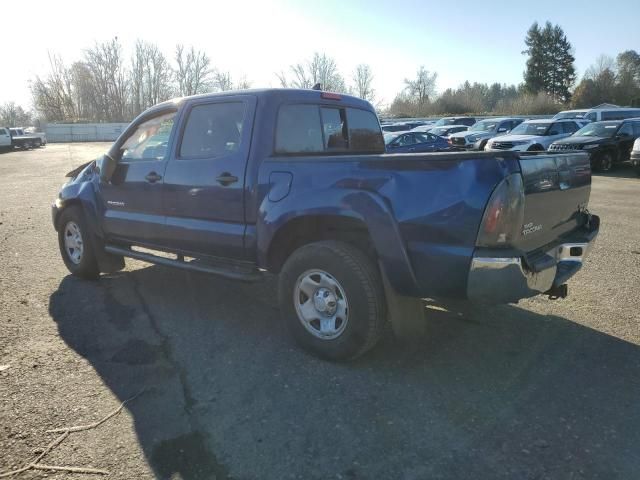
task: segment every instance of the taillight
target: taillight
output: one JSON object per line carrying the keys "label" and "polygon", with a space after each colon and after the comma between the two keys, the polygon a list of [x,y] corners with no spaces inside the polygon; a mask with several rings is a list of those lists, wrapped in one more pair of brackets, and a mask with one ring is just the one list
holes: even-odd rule
{"label": "taillight", "polygon": [[485,209],[478,235],[476,245],[484,247],[499,247],[512,246],[519,236],[524,217],[524,190],[522,176],[518,173],[514,173],[503,179],[493,192]]}
{"label": "taillight", "polygon": [[329,92],[322,92],[321,94],[321,98],[325,99],[334,100],[341,100],[341,98],[342,98],[340,94]]}

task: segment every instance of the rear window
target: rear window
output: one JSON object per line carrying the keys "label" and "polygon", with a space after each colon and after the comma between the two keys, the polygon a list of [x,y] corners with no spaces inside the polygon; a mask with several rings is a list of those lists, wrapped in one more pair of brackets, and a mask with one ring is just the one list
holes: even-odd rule
{"label": "rear window", "polygon": [[275,144],[275,152],[283,154],[311,154],[328,152],[337,153],[382,153],[384,149],[384,143],[377,117],[371,112],[353,108],[344,108],[314,105],[284,105],[279,110],[277,122]]}

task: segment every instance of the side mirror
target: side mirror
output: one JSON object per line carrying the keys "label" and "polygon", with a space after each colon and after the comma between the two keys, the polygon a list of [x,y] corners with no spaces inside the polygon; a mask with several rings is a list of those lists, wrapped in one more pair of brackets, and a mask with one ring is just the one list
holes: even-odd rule
{"label": "side mirror", "polygon": [[112,157],[106,154],[96,160],[96,166],[98,170],[101,182],[108,183],[111,179],[116,168],[117,163]]}

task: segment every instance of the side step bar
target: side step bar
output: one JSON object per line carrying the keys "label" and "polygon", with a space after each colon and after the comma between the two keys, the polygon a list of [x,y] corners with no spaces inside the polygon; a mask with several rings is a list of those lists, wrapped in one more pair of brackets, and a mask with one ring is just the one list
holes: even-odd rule
{"label": "side step bar", "polygon": [[135,251],[128,248],[111,245],[105,245],[105,251],[112,254],[128,257],[155,264],[179,268],[186,270],[194,271],[221,276],[226,278],[248,282],[255,282],[264,279],[264,274],[260,270],[236,269],[227,267],[211,265],[194,261],[188,261],[177,259],[171,259],[148,253]]}

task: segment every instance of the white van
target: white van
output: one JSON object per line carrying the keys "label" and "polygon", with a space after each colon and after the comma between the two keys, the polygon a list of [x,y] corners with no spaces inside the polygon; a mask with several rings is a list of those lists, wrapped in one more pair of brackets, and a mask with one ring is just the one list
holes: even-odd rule
{"label": "white van", "polygon": [[593,122],[611,120],[623,120],[629,118],[640,117],[640,108],[630,108],[621,107],[617,108],[606,108],[600,109],[596,108],[588,110],[584,115],[583,119]]}

